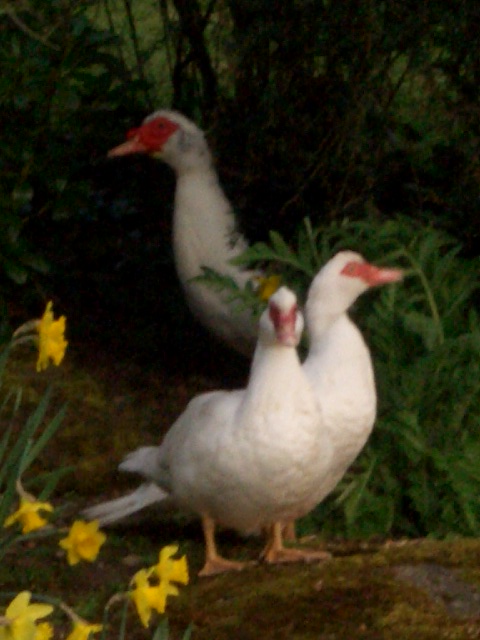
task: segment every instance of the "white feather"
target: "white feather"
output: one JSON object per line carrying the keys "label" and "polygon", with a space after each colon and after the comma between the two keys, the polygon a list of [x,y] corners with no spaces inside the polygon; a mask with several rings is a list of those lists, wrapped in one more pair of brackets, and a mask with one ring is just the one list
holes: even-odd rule
{"label": "white feather", "polygon": [[166,511],[174,510],[175,506],[169,494],[160,489],[155,483],[143,483],[134,491],[126,495],[114,500],[104,502],[86,509],[81,514],[88,520],[98,520],[101,526],[109,525],[124,519],[133,514],[137,513],[149,506],[155,504],[155,505],[162,504]]}

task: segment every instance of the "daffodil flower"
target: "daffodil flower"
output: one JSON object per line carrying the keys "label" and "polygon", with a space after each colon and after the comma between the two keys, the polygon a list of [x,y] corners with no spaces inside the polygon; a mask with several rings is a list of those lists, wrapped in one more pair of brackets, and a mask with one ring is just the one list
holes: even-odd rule
{"label": "daffodil flower", "polygon": [[147,628],[150,622],[152,610],[152,602],[154,599],[154,587],[151,586],[148,580],[148,570],[143,569],[138,571],[132,579],[132,582],[136,587],[130,591],[130,596],[136,608],[137,612],[144,627]]}
{"label": "daffodil flower", "polygon": [[27,591],[23,591],[14,598],[7,608],[4,616],[0,618],[0,640],[35,640],[39,637],[45,637],[40,635],[45,628],[36,625],[36,621],[51,614],[53,610],[52,606],[44,604],[30,604],[31,593]]}
{"label": "daffodil flower", "polygon": [[99,633],[103,628],[103,626],[99,624],[89,624],[82,620],[78,619],[73,622],[73,628],[71,632],[67,637],[66,640],[88,640],[91,634]]}
{"label": "daffodil flower", "polygon": [[[131,582],[135,586],[129,593],[135,605],[142,624],[147,628],[150,622],[152,611],[154,610],[161,614],[165,612],[167,597],[179,595],[178,589],[173,583],[187,584],[189,580],[187,561],[185,555],[179,559],[172,558],[178,551],[178,545],[169,545],[161,550],[159,554],[159,560],[157,564],[147,569],[142,569],[135,574]],[[155,583],[150,582],[153,576]]]}
{"label": "daffodil flower", "polygon": [[68,344],[65,340],[64,336],[66,325],[66,320],[65,316],[61,316],[58,320],[54,320],[51,300],[47,305],[43,316],[36,327],[39,335],[39,356],[37,362],[37,372],[47,368],[51,359],[57,367],[63,359]]}
{"label": "daffodil flower", "polygon": [[150,622],[152,610],[154,610],[161,614],[165,612],[166,606],[166,602],[168,595],[178,595],[178,590],[175,586],[165,582],[155,585],[150,584],[149,577],[152,573],[151,569],[142,569],[136,573],[132,579],[135,588],[128,593],[134,603],[143,626],[147,628]]}
{"label": "daffodil flower", "polygon": [[53,512],[53,508],[51,504],[47,502],[39,502],[30,497],[21,497],[20,501],[20,505],[17,511],[10,515],[5,521],[3,526],[6,528],[18,522],[22,525],[22,533],[26,534],[41,528],[48,524],[48,521],[39,514],[39,511]]}
{"label": "daffodil flower", "polygon": [[71,527],[67,537],[59,541],[60,547],[67,551],[67,560],[70,566],[77,564],[80,560],[84,560],[92,562],[96,560],[100,548],[106,540],[106,536],[103,532],[99,531],[99,524],[97,520],[88,523],[83,521],[76,520]]}
{"label": "daffodil flower", "polygon": [[279,288],[281,281],[281,277],[275,274],[269,276],[263,277],[259,277],[256,279],[258,283],[257,294],[261,301],[268,301],[271,296]]}
{"label": "daffodil flower", "polygon": [[38,347],[39,354],[36,366],[38,372],[45,369],[49,366],[51,360],[57,367],[63,359],[68,343],[64,337],[66,326],[66,319],[63,315],[55,321],[52,309],[53,304],[50,300],[41,319],[33,320],[27,322],[22,325],[14,332],[13,336],[12,345],[15,346],[27,342],[35,342]]}

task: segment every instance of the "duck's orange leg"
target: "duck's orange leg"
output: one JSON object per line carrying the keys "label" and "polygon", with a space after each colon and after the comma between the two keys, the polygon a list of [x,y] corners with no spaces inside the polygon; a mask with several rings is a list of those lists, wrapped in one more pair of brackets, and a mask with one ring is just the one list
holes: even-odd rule
{"label": "duck's orange leg", "polygon": [[205,564],[198,574],[201,578],[231,571],[239,571],[254,563],[248,562],[240,562],[227,560],[218,554],[215,539],[215,524],[214,520],[207,516],[202,516],[201,520],[205,542]]}

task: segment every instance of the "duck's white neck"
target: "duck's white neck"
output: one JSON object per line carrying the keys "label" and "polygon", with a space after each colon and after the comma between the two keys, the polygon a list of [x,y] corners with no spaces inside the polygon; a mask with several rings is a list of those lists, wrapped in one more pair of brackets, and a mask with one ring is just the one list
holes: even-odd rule
{"label": "duck's white neck", "polygon": [[[373,426],[376,410],[376,395],[373,368],[369,350],[359,329],[345,312],[333,322],[328,323],[323,333],[313,331],[307,358],[304,363],[303,369],[321,406],[327,427],[330,431],[336,452],[338,480],[356,456],[365,442]],[[307,326],[311,332],[311,324],[309,319]]]}
{"label": "duck's white neck", "polygon": [[319,315],[315,323],[308,317],[307,326],[309,337],[309,350],[305,364],[312,364],[316,363],[318,367],[323,366],[327,359],[332,359],[328,366],[339,370],[345,362],[359,361],[370,362],[370,354],[360,330],[350,318],[346,312],[339,316]]}
{"label": "duck's white neck", "polygon": [[[311,393],[306,377],[302,369],[296,348],[284,347],[279,345],[267,346],[258,343],[254,354],[249,381],[242,406],[243,416],[250,411],[258,413],[264,409],[275,411],[280,410],[282,405],[287,403],[289,398],[294,397],[296,402],[302,403],[302,396],[306,389]],[[305,402],[309,402],[308,398]]]}
{"label": "duck's white neck", "polygon": [[244,238],[236,232],[234,216],[230,205],[219,183],[215,170],[209,165],[202,165],[196,169],[178,174],[175,195],[175,211],[173,227],[173,239],[177,272],[183,284],[201,274],[201,267],[205,266],[221,273],[230,275],[242,285],[252,275],[231,265],[230,260],[240,254],[247,247]]}
{"label": "duck's white neck", "polygon": [[185,291],[187,302],[193,314],[216,336],[247,356],[252,354],[257,334],[257,323],[249,310],[235,308],[228,299],[228,292],[219,291],[193,279],[203,274],[202,267],[206,267],[224,275],[230,276],[241,288],[258,274],[252,271],[243,270],[229,262],[248,247],[244,237],[236,232],[234,216],[229,203],[219,183],[217,175],[210,162],[201,162],[197,166],[193,163],[176,170],[177,176],[173,230],[173,238],[175,265],[181,283]]}

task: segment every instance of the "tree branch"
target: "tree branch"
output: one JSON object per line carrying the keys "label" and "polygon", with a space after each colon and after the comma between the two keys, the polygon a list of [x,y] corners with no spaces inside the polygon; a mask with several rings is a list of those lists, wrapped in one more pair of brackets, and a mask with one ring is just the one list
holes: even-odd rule
{"label": "tree branch", "polygon": [[11,6],[7,4],[3,8],[4,13],[6,13],[13,23],[31,38],[39,42],[45,46],[53,50],[58,51],[60,50],[60,47],[50,42],[49,42],[48,38],[55,29],[55,27],[51,29],[47,36],[43,36],[33,30],[24,23],[19,17],[15,11]]}
{"label": "tree branch", "polygon": [[[204,37],[204,31],[206,24],[205,18],[203,17],[197,0],[174,0],[174,4],[179,16],[182,26],[182,30],[188,39],[192,50],[193,56],[197,65],[203,81],[204,87],[204,96],[206,104],[211,106],[215,103],[217,96],[217,80],[205,42]],[[211,5],[208,10],[211,11]]]}

